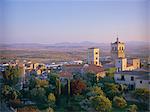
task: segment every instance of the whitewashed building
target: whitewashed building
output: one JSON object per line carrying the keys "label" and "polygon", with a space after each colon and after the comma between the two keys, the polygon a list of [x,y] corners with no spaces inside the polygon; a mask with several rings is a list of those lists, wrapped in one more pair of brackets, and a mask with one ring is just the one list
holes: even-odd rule
{"label": "whitewashed building", "polygon": [[115,73],[114,78],[115,82],[121,84],[125,84],[127,85],[129,89],[141,88],[145,88],[149,89],[150,84],[149,77],[149,72],[141,71],[120,71],[122,72],[117,72]]}

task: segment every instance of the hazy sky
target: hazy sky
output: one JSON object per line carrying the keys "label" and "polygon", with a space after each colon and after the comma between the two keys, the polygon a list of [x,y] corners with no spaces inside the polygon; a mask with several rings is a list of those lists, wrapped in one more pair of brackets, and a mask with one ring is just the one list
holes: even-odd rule
{"label": "hazy sky", "polygon": [[88,0],[1,0],[0,5],[0,37],[0,42],[15,43],[48,43],[71,42],[79,42],[84,41],[99,42],[111,42],[115,40],[118,33],[121,40],[126,41],[146,41],[148,38],[148,7],[148,0]]}

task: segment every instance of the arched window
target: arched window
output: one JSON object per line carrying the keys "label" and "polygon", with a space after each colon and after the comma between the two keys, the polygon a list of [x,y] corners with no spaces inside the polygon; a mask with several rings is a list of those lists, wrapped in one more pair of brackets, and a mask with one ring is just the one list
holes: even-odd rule
{"label": "arched window", "polygon": [[121,50],[121,47],[119,47],[119,50]]}

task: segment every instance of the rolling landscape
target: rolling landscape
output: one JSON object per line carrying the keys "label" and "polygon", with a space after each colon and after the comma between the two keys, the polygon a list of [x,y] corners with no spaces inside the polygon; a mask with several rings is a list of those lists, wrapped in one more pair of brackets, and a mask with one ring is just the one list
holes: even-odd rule
{"label": "rolling landscape", "polygon": [[[29,44],[21,43],[23,44],[1,44],[0,47],[0,56],[3,62],[4,61],[9,60],[13,58],[16,59],[26,60],[30,60],[39,62],[43,62],[47,63],[52,62],[65,61],[78,60],[80,59],[85,60],[87,56],[87,54],[86,52],[88,47],[96,47],[100,48],[100,57],[106,56],[110,55],[110,43],[94,43],[86,41],[85,42],[75,43],[68,43],[68,42],[52,44],[37,44],[33,43]],[[148,53],[149,49],[148,42],[127,42],[126,45],[126,51],[129,57],[130,56],[131,56],[143,58],[148,58]]]}

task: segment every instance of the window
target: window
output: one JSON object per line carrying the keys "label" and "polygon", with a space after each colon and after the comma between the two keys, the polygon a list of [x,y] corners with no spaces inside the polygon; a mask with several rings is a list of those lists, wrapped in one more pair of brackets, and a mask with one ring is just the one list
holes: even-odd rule
{"label": "window", "polygon": [[119,50],[121,50],[121,47],[119,47]]}
{"label": "window", "polygon": [[125,80],[125,78],[123,74],[121,77],[121,80]]}
{"label": "window", "polygon": [[97,52],[94,54],[98,54],[98,52]]}
{"label": "window", "polygon": [[131,80],[132,81],[134,81],[134,77],[132,75]]}
{"label": "window", "polygon": [[130,89],[133,90],[134,89],[134,85],[130,85]]}
{"label": "window", "polygon": [[98,59],[96,56],[96,61]]}
{"label": "window", "polygon": [[139,82],[142,84],[142,81]]}
{"label": "window", "polygon": [[97,65],[97,60],[96,63]]}
{"label": "window", "polygon": [[125,50],[123,48],[122,46],[122,50]]}

